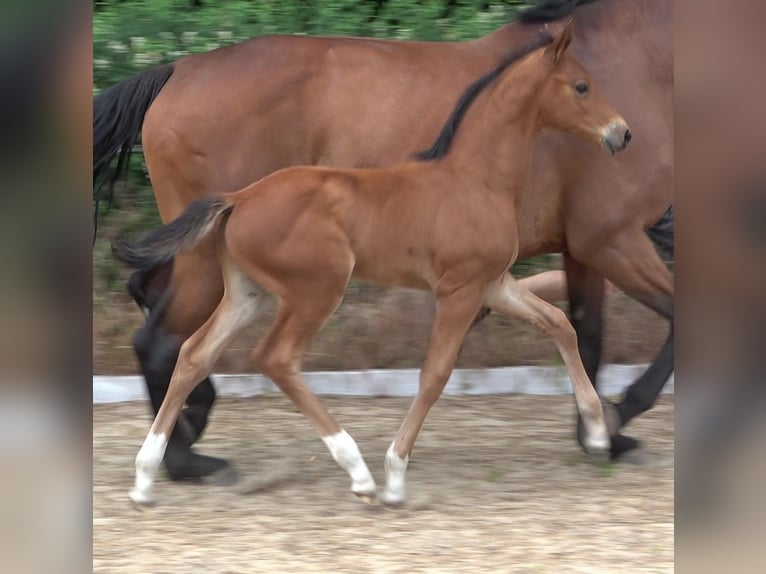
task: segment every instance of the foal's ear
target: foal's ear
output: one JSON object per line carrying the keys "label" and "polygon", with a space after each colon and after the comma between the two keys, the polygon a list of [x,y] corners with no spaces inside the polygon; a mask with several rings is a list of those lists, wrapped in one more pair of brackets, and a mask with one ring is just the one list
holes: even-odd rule
{"label": "foal's ear", "polygon": [[546,50],[546,54],[550,55],[554,64],[557,64],[568,48],[572,40],[573,28],[573,19],[570,18],[562,30],[554,39],[551,45]]}

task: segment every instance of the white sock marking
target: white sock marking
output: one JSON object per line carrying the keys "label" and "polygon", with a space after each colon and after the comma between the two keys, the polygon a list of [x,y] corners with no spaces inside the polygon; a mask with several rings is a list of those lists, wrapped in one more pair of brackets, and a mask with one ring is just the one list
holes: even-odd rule
{"label": "white sock marking", "polygon": [[608,431],[605,425],[601,424],[596,424],[588,425],[586,422],[586,429],[591,426],[587,433],[585,440],[585,446],[589,451],[598,452],[604,452],[610,450],[611,443]]}
{"label": "white sock marking", "polygon": [[376,489],[376,484],[365,462],[355,441],[345,430],[341,431],[333,435],[326,436],[322,438],[334,459],[342,468],[348,472],[352,480],[352,485],[351,489],[354,493],[361,494],[374,494]]}
{"label": "white sock marking", "polygon": [[405,477],[409,456],[405,456],[402,460],[394,449],[394,440],[387,451],[385,459],[386,487],[383,494],[383,500],[389,503],[400,504],[405,501]]}
{"label": "white sock marking", "polygon": [[152,494],[154,479],[165,452],[167,445],[167,438],[164,433],[156,434],[151,430],[145,440],[136,458],[135,464],[136,468],[136,475],[134,488],[130,491],[130,496],[133,501],[139,504],[146,504],[151,503],[153,499]]}

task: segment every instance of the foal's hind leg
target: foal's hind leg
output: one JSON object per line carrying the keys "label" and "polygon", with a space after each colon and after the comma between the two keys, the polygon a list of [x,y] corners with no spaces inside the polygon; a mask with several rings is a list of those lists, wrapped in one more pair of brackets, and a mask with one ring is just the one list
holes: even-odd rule
{"label": "foal's hind leg", "polygon": [[225,294],[218,307],[205,324],[182,345],[168,391],[147,437],[136,458],[136,483],[130,494],[131,499],[137,504],[151,504],[152,492],[155,475],[168,445],[168,438],[173,430],[185,401],[198,382],[208,375],[228,343],[247,325],[254,319],[258,300],[261,292],[259,287],[232,266],[228,265],[225,271]]}
{"label": "foal's hind leg", "polygon": [[385,503],[395,505],[403,504],[405,500],[405,476],[410,454],[423,423],[430,409],[440,396],[451,374],[463,339],[470,327],[481,305],[483,285],[470,285],[444,296],[438,296],[437,309],[427,356],[421,371],[418,392],[410,408],[386,454],[385,461],[386,487],[381,497]]}
{"label": "foal's hind leg", "polygon": [[343,430],[319,399],[306,385],[301,376],[302,357],[309,342],[342,301],[344,284],[340,284],[340,290],[327,289],[317,285],[305,290],[306,296],[298,296],[282,299],[277,317],[269,333],[259,344],[253,354],[253,360],[257,368],[271,379],[291,400],[317,431],[335,460],[350,475],[352,482],[351,491],[367,502],[376,497],[376,484],[353,438]]}
{"label": "foal's hind leg", "polygon": [[508,273],[487,288],[485,302],[492,310],[508,316],[522,318],[533,324],[553,338],[566,365],[573,388],[578,409],[585,423],[586,433],[584,444],[590,453],[599,453],[608,451],[610,444],[609,436],[600,400],[586,373],[578,351],[576,335],[572,326],[562,311],[539,298],[523,287]]}

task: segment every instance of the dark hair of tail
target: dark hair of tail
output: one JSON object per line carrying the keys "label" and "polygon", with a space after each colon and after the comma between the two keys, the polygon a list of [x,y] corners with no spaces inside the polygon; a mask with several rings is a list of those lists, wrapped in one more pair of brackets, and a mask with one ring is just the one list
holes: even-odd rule
{"label": "dark hair of tail", "polygon": [[671,205],[656,224],[647,229],[648,235],[665,261],[674,261],[674,205]]}
{"label": "dark hair of tail", "polygon": [[142,239],[132,242],[120,240],[113,243],[112,248],[113,255],[120,261],[132,268],[141,269],[151,268],[169,262],[176,253],[190,250],[211,232],[219,218],[233,209],[234,203],[227,199],[220,197],[207,197],[194,201],[178,218],[154,231]]}
{"label": "dark hair of tail", "polygon": [[536,24],[554,21],[573,14],[575,10],[578,6],[594,2],[597,0],[540,0],[538,3],[527,8],[523,9],[519,12],[519,18],[521,22],[531,24]]}
{"label": "dark hair of tail", "polygon": [[[174,64],[167,64],[162,66],[149,69],[127,79],[109,88],[95,98],[93,104],[93,190],[94,212],[94,242],[97,225],[99,202],[105,199],[111,204],[115,182],[127,171],[133,146],[137,143],[142,127],[145,114],[174,71]],[[119,157],[117,165],[110,175],[110,165],[115,157]],[[102,188],[107,184],[106,191]]]}

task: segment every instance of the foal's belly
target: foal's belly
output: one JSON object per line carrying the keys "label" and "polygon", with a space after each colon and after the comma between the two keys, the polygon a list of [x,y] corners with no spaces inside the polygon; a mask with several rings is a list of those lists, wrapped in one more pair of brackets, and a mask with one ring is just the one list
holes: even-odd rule
{"label": "foal's belly", "polygon": [[424,265],[408,265],[401,261],[390,261],[399,258],[390,253],[388,256],[375,260],[369,260],[363,257],[357,260],[352,273],[352,279],[373,283],[386,286],[409,288],[421,290],[431,290],[433,283],[432,270]]}

